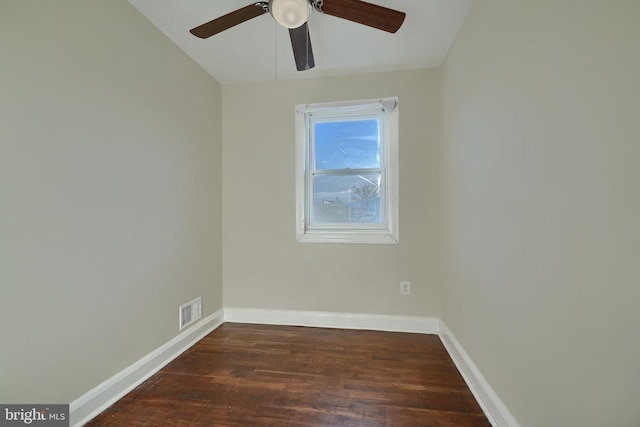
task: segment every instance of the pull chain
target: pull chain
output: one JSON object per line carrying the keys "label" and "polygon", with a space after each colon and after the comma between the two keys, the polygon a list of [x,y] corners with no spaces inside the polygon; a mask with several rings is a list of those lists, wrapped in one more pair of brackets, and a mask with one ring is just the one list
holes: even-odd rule
{"label": "pull chain", "polygon": [[278,42],[277,38],[278,34],[278,24],[277,24],[274,19],[274,56],[275,60],[274,67],[274,76],[275,80],[278,80]]}

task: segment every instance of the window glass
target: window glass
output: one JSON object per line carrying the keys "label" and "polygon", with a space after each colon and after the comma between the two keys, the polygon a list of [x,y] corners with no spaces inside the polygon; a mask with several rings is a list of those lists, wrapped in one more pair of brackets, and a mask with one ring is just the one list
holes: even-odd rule
{"label": "window glass", "polygon": [[351,120],[320,122],[315,123],[314,141],[315,153],[315,169],[371,168],[380,168],[380,129],[379,120],[374,119],[366,120]]}
{"label": "window glass", "polygon": [[381,172],[377,173],[357,174],[315,175],[313,181],[313,210],[314,216],[311,222],[315,225],[322,225],[346,223],[363,223],[382,224],[380,188]]}

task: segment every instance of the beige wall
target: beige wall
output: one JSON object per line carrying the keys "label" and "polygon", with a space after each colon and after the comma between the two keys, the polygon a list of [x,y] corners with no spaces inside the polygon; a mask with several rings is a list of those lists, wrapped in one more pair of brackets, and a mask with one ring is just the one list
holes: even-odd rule
{"label": "beige wall", "polygon": [[552,0],[538,1],[485,0],[475,2],[444,66],[445,289],[444,320],[523,427],[637,427],[640,422],[640,332],[640,168],[637,163],[640,158],[640,25],[640,1]]}
{"label": "beige wall", "polygon": [[0,403],[68,403],[166,342],[178,334],[178,305],[202,295],[206,316],[222,306],[221,263],[221,87],[189,59],[124,0],[95,1],[73,0],[2,0],[0,8]]}
{"label": "beige wall", "polygon": [[[288,81],[223,87],[223,130],[224,294],[224,307],[332,311],[336,312],[439,316],[441,296],[441,197],[439,133],[440,119],[440,81],[438,72],[421,70],[295,81]],[[297,243],[295,235],[294,108],[296,104],[396,96],[400,99],[400,245],[358,245]],[[403,298],[399,295],[399,280],[411,280],[412,296]]]}

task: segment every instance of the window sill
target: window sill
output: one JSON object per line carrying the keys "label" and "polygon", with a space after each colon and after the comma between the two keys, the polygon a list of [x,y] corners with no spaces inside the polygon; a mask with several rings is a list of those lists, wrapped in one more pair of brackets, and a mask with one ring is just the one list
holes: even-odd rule
{"label": "window sill", "polygon": [[399,244],[399,237],[386,231],[379,233],[370,232],[366,233],[358,232],[325,232],[327,231],[317,232],[308,231],[297,236],[297,241],[300,243],[319,243],[364,244]]}

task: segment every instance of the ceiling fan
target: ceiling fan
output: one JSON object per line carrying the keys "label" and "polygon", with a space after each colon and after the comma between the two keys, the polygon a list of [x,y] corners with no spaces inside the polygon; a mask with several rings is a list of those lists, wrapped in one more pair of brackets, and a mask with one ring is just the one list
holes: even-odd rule
{"label": "ceiling fan", "polygon": [[402,12],[359,0],[271,0],[255,2],[194,28],[190,30],[193,35],[205,39],[239,24],[269,12],[278,23],[288,29],[292,45],[297,71],[312,69],[315,65],[307,21],[313,10],[391,33],[396,33],[404,21],[406,14]]}

